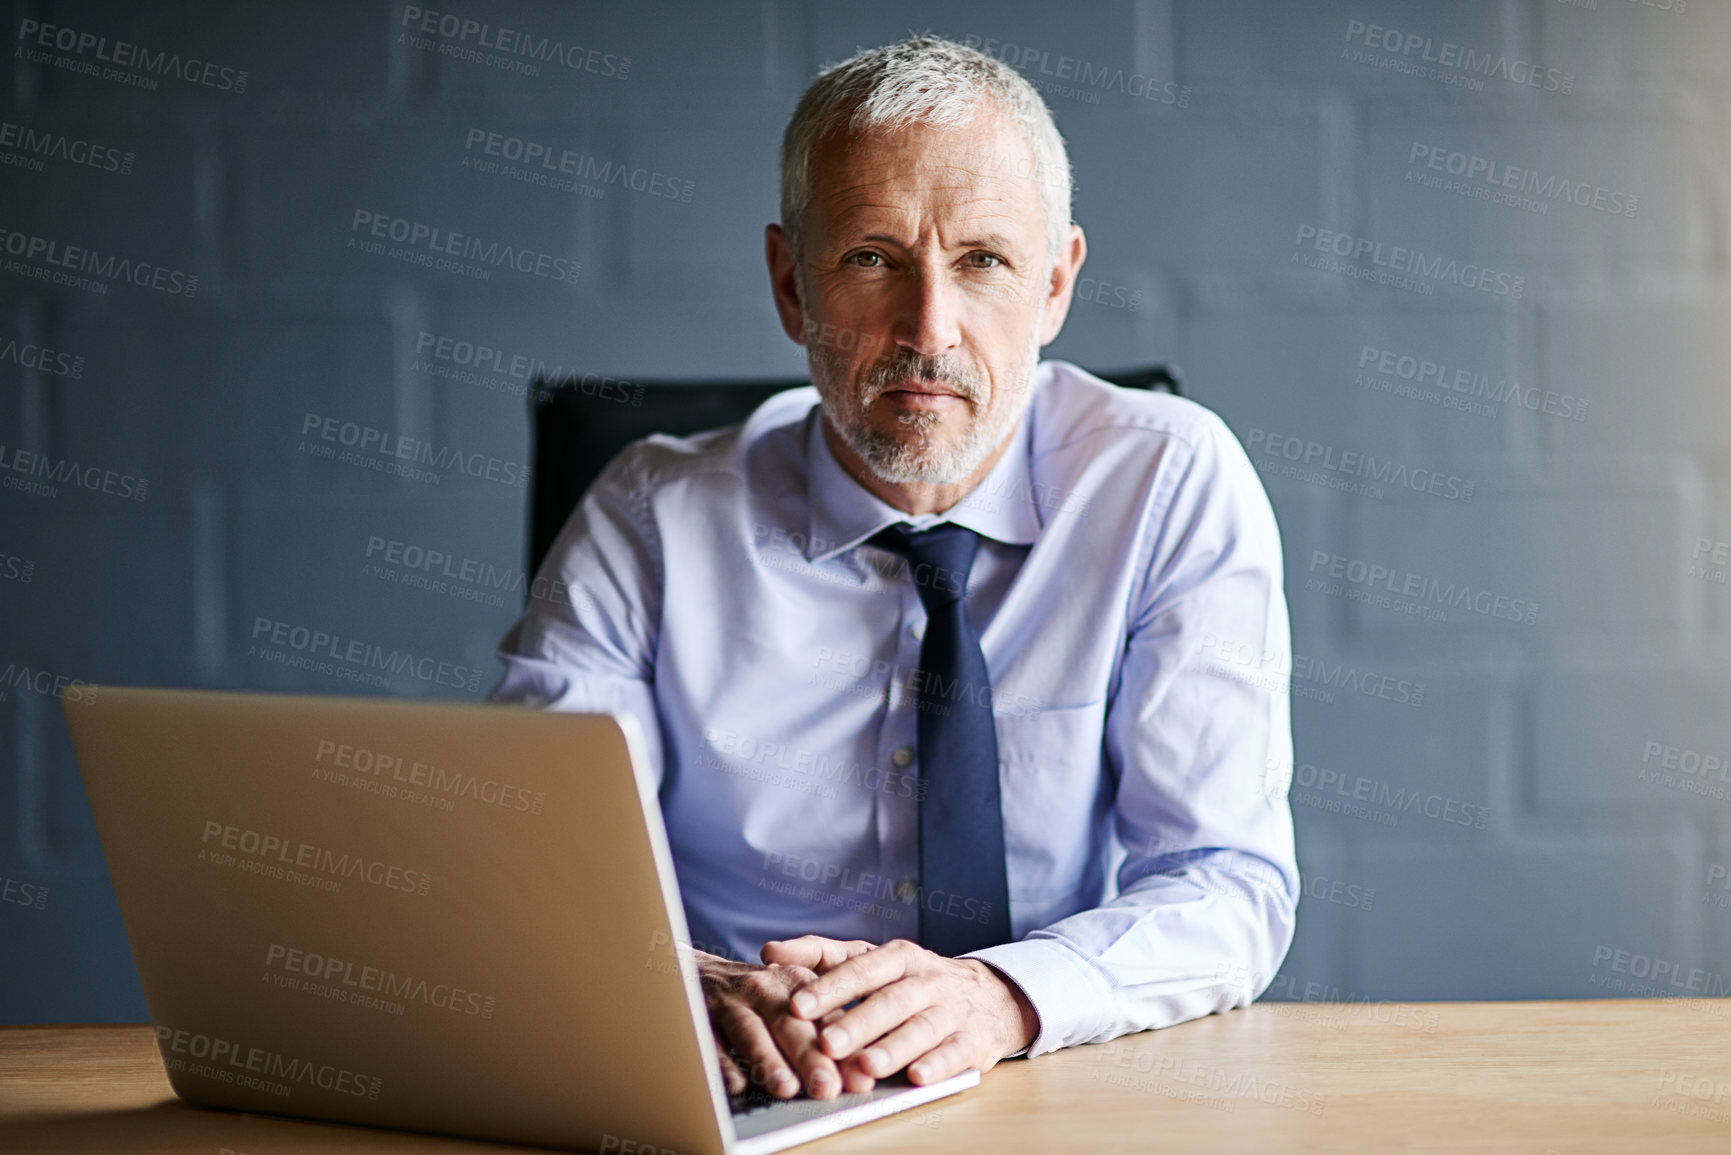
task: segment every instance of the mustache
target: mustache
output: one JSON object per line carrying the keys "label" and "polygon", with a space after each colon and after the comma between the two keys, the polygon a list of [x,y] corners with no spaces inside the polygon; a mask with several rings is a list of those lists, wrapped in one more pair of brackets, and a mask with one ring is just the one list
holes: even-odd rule
{"label": "mustache", "polygon": [[861,407],[869,407],[885,390],[911,379],[942,386],[959,394],[976,408],[986,394],[986,383],[979,373],[971,369],[953,364],[941,358],[924,356],[904,348],[876,362],[862,375],[860,401]]}

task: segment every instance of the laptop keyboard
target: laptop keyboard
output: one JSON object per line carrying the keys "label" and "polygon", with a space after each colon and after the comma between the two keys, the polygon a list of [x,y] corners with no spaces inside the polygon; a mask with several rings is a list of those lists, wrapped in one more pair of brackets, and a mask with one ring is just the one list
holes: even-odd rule
{"label": "laptop keyboard", "polygon": [[758,1113],[778,1104],[791,1101],[776,1098],[763,1088],[753,1084],[744,1092],[730,1096],[731,1113],[736,1117]]}
{"label": "laptop keyboard", "polygon": [[904,1077],[894,1076],[879,1081],[875,1092],[845,1093],[832,1100],[811,1099],[802,1092],[790,1099],[777,1098],[760,1086],[752,1085],[744,1092],[729,1096],[731,1112],[734,1117],[756,1115],[775,1108],[785,1108],[784,1114],[800,1114],[808,1117],[825,1114],[879,1098],[892,1091],[905,1091],[911,1086]]}
{"label": "laptop keyboard", "polygon": [[901,1075],[879,1081],[871,1092],[842,1094],[831,1100],[816,1100],[802,1096],[780,1101],[756,1086],[742,1094],[729,1097],[735,1136],[744,1149],[761,1150],[750,1141],[798,1124],[820,1124],[815,1128],[808,1128],[801,1141],[845,1127],[879,1119],[977,1084],[980,1074],[972,1069],[931,1088],[914,1087]]}

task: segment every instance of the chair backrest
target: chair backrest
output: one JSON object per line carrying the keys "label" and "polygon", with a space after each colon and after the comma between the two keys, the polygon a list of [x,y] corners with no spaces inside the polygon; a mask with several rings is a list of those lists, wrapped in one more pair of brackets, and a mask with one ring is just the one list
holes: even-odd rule
{"label": "chair backrest", "polygon": [[[762,402],[777,392],[810,384],[801,379],[668,381],[643,382],[586,374],[580,377],[534,380],[529,391],[532,450],[532,485],[528,532],[528,569],[535,572],[581,497],[608,462],[631,442],[658,432],[682,436],[743,421]],[[1159,364],[1116,371],[1096,371],[1096,375],[1123,387],[1180,393],[1180,376],[1175,366]]]}

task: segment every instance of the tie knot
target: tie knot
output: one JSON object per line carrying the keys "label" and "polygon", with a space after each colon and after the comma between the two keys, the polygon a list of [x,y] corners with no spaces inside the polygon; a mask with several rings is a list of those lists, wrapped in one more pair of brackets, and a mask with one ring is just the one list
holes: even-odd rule
{"label": "tie knot", "polygon": [[888,527],[869,539],[871,543],[898,553],[908,560],[910,573],[928,615],[937,607],[959,601],[965,593],[979,538],[975,531],[953,523],[944,523],[925,530],[915,531],[902,522]]}

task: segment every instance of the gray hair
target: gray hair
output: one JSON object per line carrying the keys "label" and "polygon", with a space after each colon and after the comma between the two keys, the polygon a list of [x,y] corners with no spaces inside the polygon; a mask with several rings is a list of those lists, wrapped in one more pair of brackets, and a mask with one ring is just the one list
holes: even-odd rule
{"label": "gray hair", "polygon": [[819,141],[832,131],[861,132],[900,128],[917,123],[937,127],[955,127],[968,123],[984,98],[993,100],[1025,133],[1034,158],[1035,177],[1045,215],[1049,261],[1055,257],[1071,221],[1072,174],[1062,137],[1038,91],[1010,65],[953,40],[925,35],[859,53],[822,71],[801,99],[785,131],[781,151],[781,222],[797,261],[801,257],[803,217],[810,200],[812,152]]}

